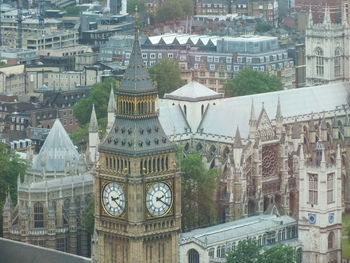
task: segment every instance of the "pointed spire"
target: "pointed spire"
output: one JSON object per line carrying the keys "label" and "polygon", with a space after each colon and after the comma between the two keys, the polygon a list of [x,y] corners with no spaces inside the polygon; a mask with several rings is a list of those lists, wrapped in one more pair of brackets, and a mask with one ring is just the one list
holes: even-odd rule
{"label": "pointed spire", "polygon": [[282,115],[281,108],[280,99],[278,96],[278,101],[276,113],[276,120],[278,120],[282,119]]}
{"label": "pointed spire", "polygon": [[348,25],[348,18],[346,13],[346,9],[344,5],[343,7],[342,18],[342,23],[346,28]]}
{"label": "pointed spire", "polygon": [[255,111],[254,107],[254,103],[253,98],[251,104],[250,118],[250,122],[255,121],[256,121]]}
{"label": "pointed spire", "polygon": [[233,147],[237,148],[241,148],[242,146],[242,142],[240,134],[239,127],[237,126],[235,137],[233,145]]}
{"label": "pointed spire", "polygon": [[89,130],[89,132],[94,133],[98,132],[98,126],[96,114],[95,109],[94,103],[93,105],[90,119]]}
{"label": "pointed spire", "polygon": [[326,4],[325,10],[324,21],[323,20],[324,25],[329,25],[333,22],[331,22],[330,10],[328,5]]}
{"label": "pointed spire", "polygon": [[323,130],[327,130],[327,124],[325,118],[325,112],[322,117],[321,124],[321,129]]}
{"label": "pointed spire", "polygon": [[108,105],[107,111],[111,113],[115,113],[116,105],[115,97],[113,89],[113,87],[112,85],[110,92],[109,100]]}
{"label": "pointed spire", "polygon": [[313,26],[313,16],[312,12],[311,5],[310,5],[308,17],[308,20],[307,27],[310,28]]}

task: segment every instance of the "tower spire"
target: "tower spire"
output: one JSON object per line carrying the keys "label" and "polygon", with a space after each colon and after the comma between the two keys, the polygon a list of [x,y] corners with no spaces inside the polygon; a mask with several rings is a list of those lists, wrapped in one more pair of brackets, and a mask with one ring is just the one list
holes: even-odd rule
{"label": "tower spire", "polygon": [[242,142],[240,134],[239,127],[237,126],[235,137],[233,147],[238,148],[242,147]]}
{"label": "tower spire", "polygon": [[278,100],[276,114],[276,120],[278,120],[282,118],[282,113],[281,108],[280,99],[278,96]]}
{"label": "tower spire", "polygon": [[308,21],[307,26],[309,28],[313,26],[313,16],[312,12],[311,5],[310,5],[308,17]]}
{"label": "tower spire", "polygon": [[93,105],[90,119],[89,128],[89,132],[98,132],[98,126],[96,114],[95,109],[94,103]]}
{"label": "tower spire", "polygon": [[329,25],[333,22],[331,22],[330,11],[329,6],[326,4],[325,10],[324,21],[323,20],[324,25]]}

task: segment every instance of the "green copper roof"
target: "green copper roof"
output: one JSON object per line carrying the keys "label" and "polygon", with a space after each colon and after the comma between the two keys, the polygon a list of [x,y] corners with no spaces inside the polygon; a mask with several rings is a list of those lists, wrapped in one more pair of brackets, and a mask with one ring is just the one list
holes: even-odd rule
{"label": "green copper roof", "polygon": [[157,90],[153,85],[147,69],[143,62],[142,55],[139,42],[138,31],[136,30],[135,38],[132,51],[129,62],[129,64],[121,81],[120,87],[117,93],[130,93],[134,94],[145,93],[150,93],[148,92],[155,93]]}

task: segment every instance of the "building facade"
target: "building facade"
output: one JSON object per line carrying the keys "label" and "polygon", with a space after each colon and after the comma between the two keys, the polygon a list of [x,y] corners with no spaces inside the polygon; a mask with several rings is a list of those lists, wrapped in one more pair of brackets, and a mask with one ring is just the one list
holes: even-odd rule
{"label": "building facade", "polygon": [[314,23],[314,21],[312,13],[309,14],[308,23],[306,31],[305,45],[306,65],[307,70],[306,73],[306,81],[307,85],[318,85],[338,81],[349,81],[349,61],[345,58],[349,55],[350,42],[348,41],[349,31],[349,26],[345,15],[343,14],[343,18],[341,23],[333,23],[331,19],[330,10],[327,6],[325,9],[324,20],[320,23]]}
{"label": "building facade", "polygon": [[86,205],[92,192],[93,182],[91,174],[87,173],[87,167],[83,157],[76,150],[59,120],[56,120],[38,155],[33,155],[31,148],[28,148],[27,157],[28,168],[23,181],[18,176],[17,189],[18,198],[16,206],[13,206],[11,196],[7,196],[3,211],[4,221],[3,220],[4,233],[4,237],[44,247],[51,248],[80,255],[88,256],[90,252],[89,240],[88,235],[85,229],[83,212]]}

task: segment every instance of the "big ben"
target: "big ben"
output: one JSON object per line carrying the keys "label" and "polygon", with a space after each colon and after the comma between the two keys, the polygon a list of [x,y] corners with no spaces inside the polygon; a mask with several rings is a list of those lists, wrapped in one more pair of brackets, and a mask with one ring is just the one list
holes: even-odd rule
{"label": "big ben", "polygon": [[178,237],[181,225],[181,187],[180,174],[176,167],[175,147],[168,139],[158,119],[157,98],[157,90],[153,85],[142,59],[138,36],[138,30],[136,30],[133,47],[128,66],[122,79],[117,94],[117,107],[116,116],[112,128],[99,147],[99,154],[100,158],[97,167],[95,185],[95,227],[98,243],[93,256],[93,260],[99,263],[178,263]]}

